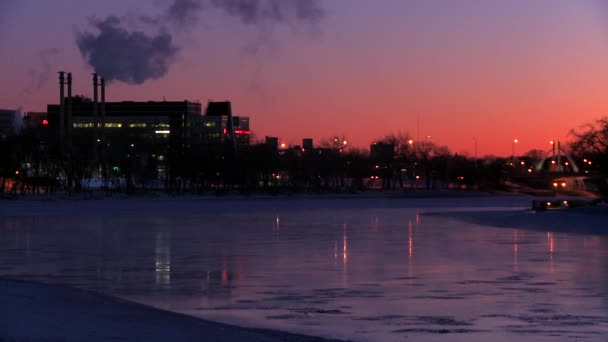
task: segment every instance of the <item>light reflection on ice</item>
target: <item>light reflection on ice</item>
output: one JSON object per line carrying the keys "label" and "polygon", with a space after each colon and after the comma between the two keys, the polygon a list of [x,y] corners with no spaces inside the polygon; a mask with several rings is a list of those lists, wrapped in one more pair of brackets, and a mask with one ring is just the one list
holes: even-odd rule
{"label": "light reflection on ice", "polygon": [[171,284],[171,237],[170,233],[156,232],[155,245],[155,266],[156,284],[159,285],[167,285],[167,286]]}
{"label": "light reflection on ice", "polygon": [[[520,340],[525,341],[602,341],[608,332],[607,237],[479,226],[444,217],[423,216],[426,207],[413,200],[396,200],[385,207],[356,201],[332,208],[333,203],[298,203],[293,206],[225,201],[211,210],[199,205],[172,215],[170,206],[165,211],[151,210],[144,215],[132,213],[118,215],[77,217],[66,213],[48,220],[29,216],[0,217],[0,275],[77,286],[200,317],[232,323],[364,341],[410,339],[420,341]],[[479,202],[469,201],[472,211]]]}

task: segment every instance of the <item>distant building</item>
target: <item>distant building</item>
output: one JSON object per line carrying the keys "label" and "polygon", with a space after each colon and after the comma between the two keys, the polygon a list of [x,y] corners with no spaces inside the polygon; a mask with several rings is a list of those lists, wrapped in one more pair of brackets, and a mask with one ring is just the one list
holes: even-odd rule
{"label": "distant building", "polygon": [[205,113],[206,116],[232,116],[231,102],[229,101],[219,102],[209,101],[206,108]]}
{"label": "distant building", "polygon": [[194,135],[197,139],[203,143],[219,143],[224,142],[225,138],[228,133],[228,116],[201,116],[201,118],[194,123],[193,130]]}
{"label": "distant building", "polygon": [[234,136],[238,145],[250,145],[250,121],[249,117],[243,116],[234,116],[232,122],[233,122]]}
{"label": "distant building", "polygon": [[393,144],[381,142],[374,142],[370,147],[370,156],[373,161],[381,163],[389,163],[393,161],[395,157],[395,145]]}
{"label": "distant building", "polygon": [[272,137],[266,136],[265,141],[266,145],[270,148],[270,150],[277,152],[279,147],[279,138],[277,137]]}
{"label": "distant building", "polygon": [[177,161],[185,150],[192,144],[192,138],[191,129],[202,116],[200,103],[187,101],[137,102],[126,101],[122,102],[105,102],[104,118],[94,116],[94,102],[84,97],[72,97],[71,112],[67,117],[71,117],[71,123],[66,124],[67,133],[65,138],[67,142],[61,143],[59,125],[60,106],[55,104],[47,105],[48,117],[49,143],[56,148],[62,146],[59,150],[64,152],[69,151],[82,157],[94,158],[103,152],[104,158],[119,160],[122,155],[135,155],[148,165],[155,165],[156,174],[158,178],[163,178],[166,173],[168,162],[172,159]]}
{"label": "distant building", "polygon": [[28,135],[30,138],[34,138],[37,142],[41,151],[46,151],[48,148],[49,137],[48,126],[49,122],[48,120],[48,116],[46,112],[27,112],[23,117],[23,125],[24,133]]}
{"label": "distant building", "polygon": [[0,109],[0,138],[5,138],[15,134],[15,127],[17,111],[16,110]]}
{"label": "distant building", "polygon": [[42,127],[47,126],[49,122],[48,119],[48,114],[45,112],[28,112],[24,115],[23,119],[24,127],[27,128],[38,128]]}
{"label": "distant building", "polygon": [[307,151],[312,151],[314,147],[313,143],[313,139],[311,138],[304,138],[302,141],[302,148]]}
{"label": "distant building", "polygon": [[[184,143],[190,136],[190,128],[193,122],[201,118],[201,104],[188,101],[139,102],[126,101],[122,102],[105,102],[105,117],[102,123],[98,121],[97,126],[104,129],[99,131],[108,137],[116,135],[123,139],[130,139],[139,141],[143,140],[152,141],[168,139],[176,143]],[[93,109],[94,104],[90,99],[83,97],[72,97],[72,127],[74,139],[82,142],[94,140],[93,129],[96,124]],[[52,104],[47,106],[48,112],[48,124],[51,131],[58,129],[58,123],[60,106]]]}
{"label": "distant building", "polygon": [[220,102],[214,102],[210,101],[207,106],[205,113],[197,127],[196,131],[203,141],[214,142],[224,142],[233,140],[238,146],[249,145],[250,141],[250,134],[249,117],[243,116],[233,116],[230,101]]}

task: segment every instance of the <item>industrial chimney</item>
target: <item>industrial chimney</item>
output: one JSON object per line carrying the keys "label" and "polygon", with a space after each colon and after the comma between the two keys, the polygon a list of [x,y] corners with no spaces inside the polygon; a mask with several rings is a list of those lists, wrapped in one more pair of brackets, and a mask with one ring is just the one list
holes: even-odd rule
{"label": "industrial chimney", "polygon": [[64,141],[65,114],[64,101],[64,92],[65,76],[64,78],[65,72],[63,71],[59,71],[59,81],[60,89],[59,104],[60,108],[58,125],[59,129],[59,140],[60,147],[61,149]]}
{"label": "industrial chimney", "polygon": [[71,153],[72,145],[72,130],[73,126],[72,121],[72,77],[71,73],[67,73],[67,114],[65,122],[66,138],[67,150]]}
{"label": "industrial chimney", "polygon": [[106,111],[105,104],[106,106],[105,99],[105,81],[104,77],[101,77],[100,81],[101,89],[101,124],[102,136],[103,138],[105,127],[105,119]]}
{"label": "industrial chimney", "polygon": [[99,123],[98,112],[98,75],[95,73],[93,73],[94,98],[93,101],[93,114],[94,120],[93,118],[94,126],[94,138],[98,140],[98,127]]}

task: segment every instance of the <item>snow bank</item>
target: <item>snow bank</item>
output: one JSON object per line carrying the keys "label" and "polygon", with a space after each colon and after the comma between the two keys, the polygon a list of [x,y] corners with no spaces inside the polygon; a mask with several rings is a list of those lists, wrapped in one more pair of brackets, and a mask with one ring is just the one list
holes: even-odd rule
{"label": "snow bank", "polygon": [[187,316],[151,308],[143,305],[67,287],[19,281],[0,279],[0,341],[107,341],[111,340],[132,341],[273,341],[279,340],[300,341],[323,341],[323,339],[268,330],[248,329],[206,321]]}
{"label": "snow bank", "polygon": [[593,234],[605,235],[608,234],[608,206],[590,206],[561,210],[536,212],[526,208],[498,210],[490,210],[435,212],[428,212],[424,215],[435,216],[449,217],[472,223],[497,227],[538,230],[552,232],[559,232]]}

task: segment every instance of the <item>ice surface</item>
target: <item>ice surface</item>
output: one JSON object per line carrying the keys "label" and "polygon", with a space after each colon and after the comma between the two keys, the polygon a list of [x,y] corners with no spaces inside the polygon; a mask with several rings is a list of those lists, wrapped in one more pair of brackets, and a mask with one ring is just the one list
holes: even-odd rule
{"label": "ice surface", "polygon": [[[401,341],[405,338],[418,341],[575,341],[604,341],[608,330],[607,236],[599,234],[575,234],[549,226],[532,230],[519,228],[523,221],[514,220],[514,228],[497,228],[490,226],[526,212],[532,201],[526,197],[488,197],[453,199],[195,199],[136,199],[44,202],[36,201],[3,202],[0,211],[0,276],[75,286],[189,315],[234,324],[361,341]],[[485,212],[485,221],[463,221],[462,212]],[[589,225],[599,225],[606,221],[589,220]]]}
{"label": "ice surface", "polygon": [[2,316],[0,323],[0,341],[60,341],[64,342],[81,341],[108,341],[112,340],[157,342],[172,341],[229,341],[267,342],[279,340],[286,340],[304,342],[322,342],[316,338],[258,329],[244,329],[181,315],[122,300],[68,287],[1,279],[0,284],[0,312]]}

